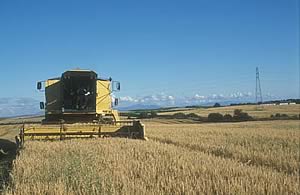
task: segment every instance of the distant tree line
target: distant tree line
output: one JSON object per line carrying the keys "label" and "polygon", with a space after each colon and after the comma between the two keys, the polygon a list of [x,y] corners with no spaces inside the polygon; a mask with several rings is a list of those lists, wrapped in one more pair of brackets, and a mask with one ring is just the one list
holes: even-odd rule
{"label": "distant tree line", "polygon": [[208,116],[208,122],[234,122],[245,121],[249,121],[253,120],[253,116],[252,118],[248,113],[244,112],[240,109],[235,109],[233,115],[227,114],[223,115],[219,113],[210,113]]}
{"label": "distant tree line", "polygon": [[135,119],[133,118],[142,119],[147,119],[154,118],[158,116],[157,111],[151,110],[152,111],[147,111],[135,112],[131,112],[127,113],[127,118],[130,119]]}
{"label": "distant tree line", "polygon": [[273,116],[273,113],[270,117],[271,119],[276,120],[288,120],[290,119],[295,120],[300,119],[300,115],[299,113],[297,117],[297,115],[290,116],[286,114],[283,114],[277,113],[275,114]]}
{"label": "distant tree line", "polygon": [[179,112],[172,115],[158,115],[156,111],[150,111],[136,112],[132,112],[127,114],[128,119],[149,119],[153,118],[170,119],[186,119],[194,121],[203,122],[236,122],[249,121],[278,120],[296,120],[300,119],[300,114],[296,115],[290,116],[286,114],[281,114],[279,113],[273,114],[268,118],[255,118],[251,116],[246,112],[245,112],[240,109],[235,109],[233,113],[233,114],[210,113],[207,117],[200,116],[195,113],[185,113]]}
{"label": "distant tree line", "polygon": [[[281,103],[293,103],[300,104],[300,99],[286,99],[284,100],[278,100],[266,101],[258,103],[260,104],[274,104],[279,105]],[[234,104],[230,104],[230,106],[245,105],[256,105],[256,103],[232,103]]]}
{"label": "distant tree line", "polygon": [[188,119],[196,121],[205,122],[232,122],[247,121],[254,120],[253,117],[249,116],[248,113],[246,113],[239,109],[234,110],[234,111],[233,115],[229,114],[222,115],[221,113],[210,113],[207,117],[203,117],[198,115],[194,113],[190,113],[186,114],[181,112],[173,114],[174,115],[162,115],[158,116],[161,118],[172,119]]}

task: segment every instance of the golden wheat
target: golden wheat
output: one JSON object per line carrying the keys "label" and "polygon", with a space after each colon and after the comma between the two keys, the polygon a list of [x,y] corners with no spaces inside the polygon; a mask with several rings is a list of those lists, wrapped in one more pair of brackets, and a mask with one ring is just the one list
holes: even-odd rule
{"label": "golden wheat", "polygon": [[158,125],[152,124],[147,127],[152,130],[148,132],[148,137],[154,140],[167,143],[197,151],[202,152],[221,157],[233,159],[239,162],[246,163],[256,166],[263,166],[282,172],[295,175],[299,174],[299,151],[300,145],[299,141],[300,137],[299,121],[274,121],[270,122],[257,122],[233,123],[201,124],[192,124],[188,125],[184,124],[168,125]]}
{"label": "golden wheat", "polygon": [[149,141],[145,141],[113,138],[107,139],[75,140],[59,142],[27,142],[24,149],[14,163],[11,186],[7,187],[6,194],[299,194],[299,130],[297,121],[278,121],[274,122],[255,122],[231,124],[176,125],[147,124],[147,132],[149,136]]}

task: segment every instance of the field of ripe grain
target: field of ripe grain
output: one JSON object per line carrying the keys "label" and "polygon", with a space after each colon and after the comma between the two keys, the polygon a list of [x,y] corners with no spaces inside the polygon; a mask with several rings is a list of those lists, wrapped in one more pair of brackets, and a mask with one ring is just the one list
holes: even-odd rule
{"label": "field of ripe grain", "polygon": [[260,122],[204,124],[191,125],[187,124],[170,124],[150,123],[146,124],[149,141],[133,140],[117,138],[78,140],[73,140],[58,142],[42,142],[34,141],[26,143],[25,148],[16,159],[12,173],[12,183],[6,189],[6,194],[300,194],[299,177],[300,160],[299,156],[300,138],[299,121],[274,121],[272,122]]}
{"label": "field of ripe grain", "polygon": [[9,141],[14,141],[15,134],[16,136],[19,132],[20,125],[0,125],[0,139],[11,140]]}
{"label": "field of ripe grain", "polygon": [[267,106],[259,105],[261,106],[252,105],[232,106],[223,107],[211,108],[205,108],[189,109],[182,111],[166,112],[162,112],[158,114],[161,115],[171,115],[180,112],[187,114],[190,113],[194,113],[204,117],[208,116],[209,113],[220,113],[224,115],[225,114],[230,114],[232,115],[235,109],[241,109],[245,112],[246,112],[251,116],[255,118],[270,118],[271,115],[275,115],[276,113],[285,114],[291,117],[294,116],[298,116],[299,114],[300,108],[300,104],[295,104],[297,105],[275,105]]}

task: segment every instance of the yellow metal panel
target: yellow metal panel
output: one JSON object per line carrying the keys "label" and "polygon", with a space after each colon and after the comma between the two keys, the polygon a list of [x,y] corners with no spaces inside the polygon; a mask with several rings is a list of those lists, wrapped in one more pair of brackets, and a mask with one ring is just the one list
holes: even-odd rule
{"label": "yellow metal panel", "polygon": [[61,80],[47,80],[45,86],[46,87],[48,87],[55,84],[59,82]]}
{"label": "yellow metal panel", "polygon": [[45,84],[46,105],[46,113],[47,113],[51,112],[52,114],[55,113],[59,113],[61,110],[61,93],[60,80],[47,80]]}
{"label": "yellow metal panel", "polygon": [[111,97],[111,91],[110,86],[111,82],[110,81],[106,81],[98,80],[97,83],[97,89],[96,106],[96,112],[99,114],[111,113],[111,106],[112,102]]}
{"label": "yellow metal panel", "polygon": [[119,114],[117,110],[112,110],[113,118],[114,116],[115,121],[120,121]]}

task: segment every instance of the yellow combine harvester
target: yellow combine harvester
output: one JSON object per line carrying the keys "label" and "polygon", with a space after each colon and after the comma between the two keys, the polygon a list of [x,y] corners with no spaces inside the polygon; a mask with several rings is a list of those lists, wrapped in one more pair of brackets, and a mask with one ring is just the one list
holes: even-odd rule
{"label": "yellow combine harvester", "polygon": [[37,83],[37,89],[45,92],[46,103],[42,102],[40,104],[41,109],[45,109],[45,118],[41,124],[24,124],[20,131],[20,135],[21,143],[28,139],[32,140],[37,139],[64,139],[76,137],[99,137],[116,136],[143,139],[145,138],[145,126],[139,121],[121,121],[117,110],[111,108],[119,103],[117,98],[113,102],[112,93],[120,90],[120,83],[109,79],[101,79],[94,71],[86,70],[71,70],[63,73],[61,77],[57,78],[49,79],[45,81]]}

